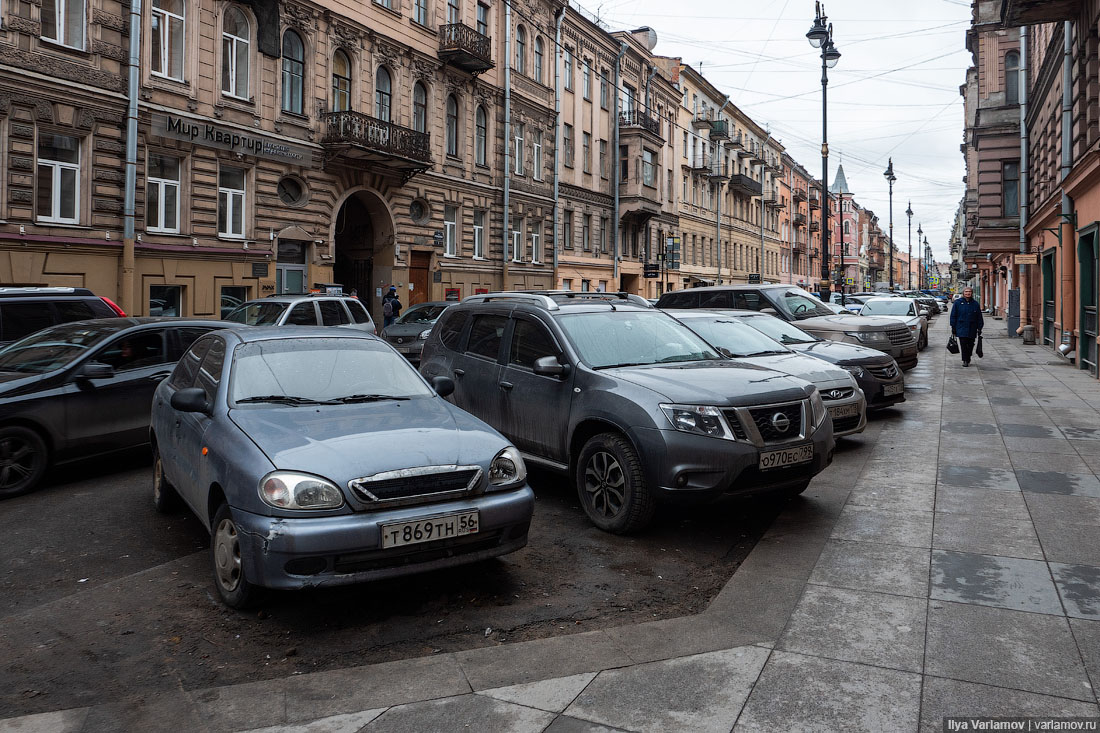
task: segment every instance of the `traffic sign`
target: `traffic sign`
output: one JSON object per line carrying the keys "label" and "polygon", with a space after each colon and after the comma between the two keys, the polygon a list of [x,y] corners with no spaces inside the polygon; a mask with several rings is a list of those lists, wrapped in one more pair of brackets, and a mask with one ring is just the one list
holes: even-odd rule
{"label": "traffic sign", "polygon": [[666,238],[665,246],[668,252],[676,252],[680,250],[681,237],[677,236],[671,236]]}
{"label": "traffic sign", "polygon": [[854,284],[854,278],[850,277],[846,277],[848,278],[845,278],[845,284],[848,286],[853,286]]}

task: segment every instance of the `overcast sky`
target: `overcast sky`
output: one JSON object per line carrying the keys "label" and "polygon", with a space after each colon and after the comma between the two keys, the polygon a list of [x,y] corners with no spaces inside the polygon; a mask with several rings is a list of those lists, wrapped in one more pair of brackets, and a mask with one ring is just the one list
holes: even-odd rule
{"label": "overcast sky", "polygon": [[[857,202],[875,211],[885,231],[889,222],[888,189],[883,173],[891,155],[894,162],[894,239],[902,249],[908,247],[906,207],[911,199],[913,242],[920,223],[938,260],[946,260],[953,217],[964,190],[964,161],[959,147],[963,139],[963,105],[959,90],[970,62],[964,39],[970,16],[970,0],[831,0],[825,7],[842,58],[829,73],[829,101],[830,185],[841,162]],[[746,113],[780,139],[792,156],[818,177],[820,173],[821,111],[820,56],[804,37],[815,17],[812,0],[662,0],[579,0],[582,8],[599,15],[613,31],[648,25],[658,32],[655,53],[679,57],[700,71]]]}

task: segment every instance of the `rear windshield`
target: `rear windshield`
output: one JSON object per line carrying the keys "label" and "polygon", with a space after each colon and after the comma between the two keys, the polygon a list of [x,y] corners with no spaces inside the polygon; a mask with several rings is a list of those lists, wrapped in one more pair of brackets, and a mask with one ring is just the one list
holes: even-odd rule
{"label": "rear windshield", "polygon": [[37,332],[0,350],[0,371],[31,373],[44,373],[64,367],[88,352],[93,347],[125,328],[131,327],[132,323],[106,319],[93,325],[86,322],[59,325]]}
{"label": "rear windshield", "polygon": [[836,315],[826,305],[811,294],[798,288],[790,288],[790,289],[775,291],[773,299],[782,311],[791,318],[798,320],[814,317]]}
{"label": "rear windshield", "polygon": [[897,316],[914,315],[912,302],[907,299],[891,299],[887,300],[871,300],[864,304],[860,312],[863,315],[886,315]]}
{"label": "rear windshield", "polygon": [[279,319],[287,307],[287,303],[273,302],[255,302],[244,304],[236,308],[226,316],[224,320],[250,325],[277,325]]}

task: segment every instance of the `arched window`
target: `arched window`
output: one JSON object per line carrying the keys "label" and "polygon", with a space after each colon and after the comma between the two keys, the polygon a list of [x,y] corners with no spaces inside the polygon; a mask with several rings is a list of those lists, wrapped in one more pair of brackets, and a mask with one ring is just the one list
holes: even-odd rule
{"label": "arched window", "polygon": [[516,45],[514,69],[520,73],[526,73],[525,67],[526,45],[526,32],[524,26],[518,26],[516,34]]}
{"label": "arched window", "polygon": [[1019,87],[1020,83],[1019,74],[1019,53],[1012,51],[1005,55],[1005,62],[1006,104],[1019,104]]}
{"label": "arched window", "polygon": [[294,30],[287,30],[283,37],[282,50],[282,110],[301,115],[303,111],[304,53],[304,45],[299,35]]}
{"label": "arched window", "polygon": [[454,95],[449,95],[446,102],[446,154],[450,156],[458,156],[458,106],[457,101]]}
{"label": "arched window", "polygon": [[413,92],[413,128],[418,132],[427,132],[427,94],[425,86],[420,82],[415,82]]}
{"label": "arched window", "polygon": [[333,111],[345,111],[350,110],[351,88],[351,64],[346,54],[342,50],[338,50],[334,53],[333,60],[332,77]]}
{"label": "arched window", "polygon": [[487,165],[487,138],[488,134],[487,123],[487,114],[483,106],[478,106],[476,111],[475,128],[476,126],[475,143],[475,153],[476,163],[480,165]]}
{"label": "arched window", "polygon": [[392,107],[392,84],[390,74],[385,67],[379,67],[376,72],[375,95],[375,117],[380,120],[386,122],[390,122],[392,115],[391,111]]}
{"label": "arched window", "polygon": [[541,36],[535,37],[534,50],[534,63],[533,70],[535,82],[543,83],[544,53],[544,44]]}
{"label": "arched window", "polygon": [[249,89],[249,57],[250,35],[249,23],[240,10],[231,6],[226,9],[223,19],[222,54],[222,92],[228,95],[248,99]]}
{"label": "arched window", "polygon": [[843,235],[850,235],[850,221],[845,220],[843,223]]}

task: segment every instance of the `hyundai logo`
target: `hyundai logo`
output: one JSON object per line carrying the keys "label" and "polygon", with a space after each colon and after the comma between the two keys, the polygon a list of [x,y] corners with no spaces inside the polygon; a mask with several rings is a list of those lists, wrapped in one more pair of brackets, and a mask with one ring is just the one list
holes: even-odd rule
{"label": "hyundai logo", "polygon": [[828,399],[835,400],[840,399],[843,395],[843,391],[838,389],[834,389],[829,391],[827,395]]}
{"label": "hyundai logo", "polygon": [[777,412],[772,416],[771,421],[772,427],[779,433],[784,433],[790,428],[790,420],[783,412]]}
{"label": "hyundai logo", "polygon": [[397,343],[403,343],[403,338],[399,337],[396,340]]}

